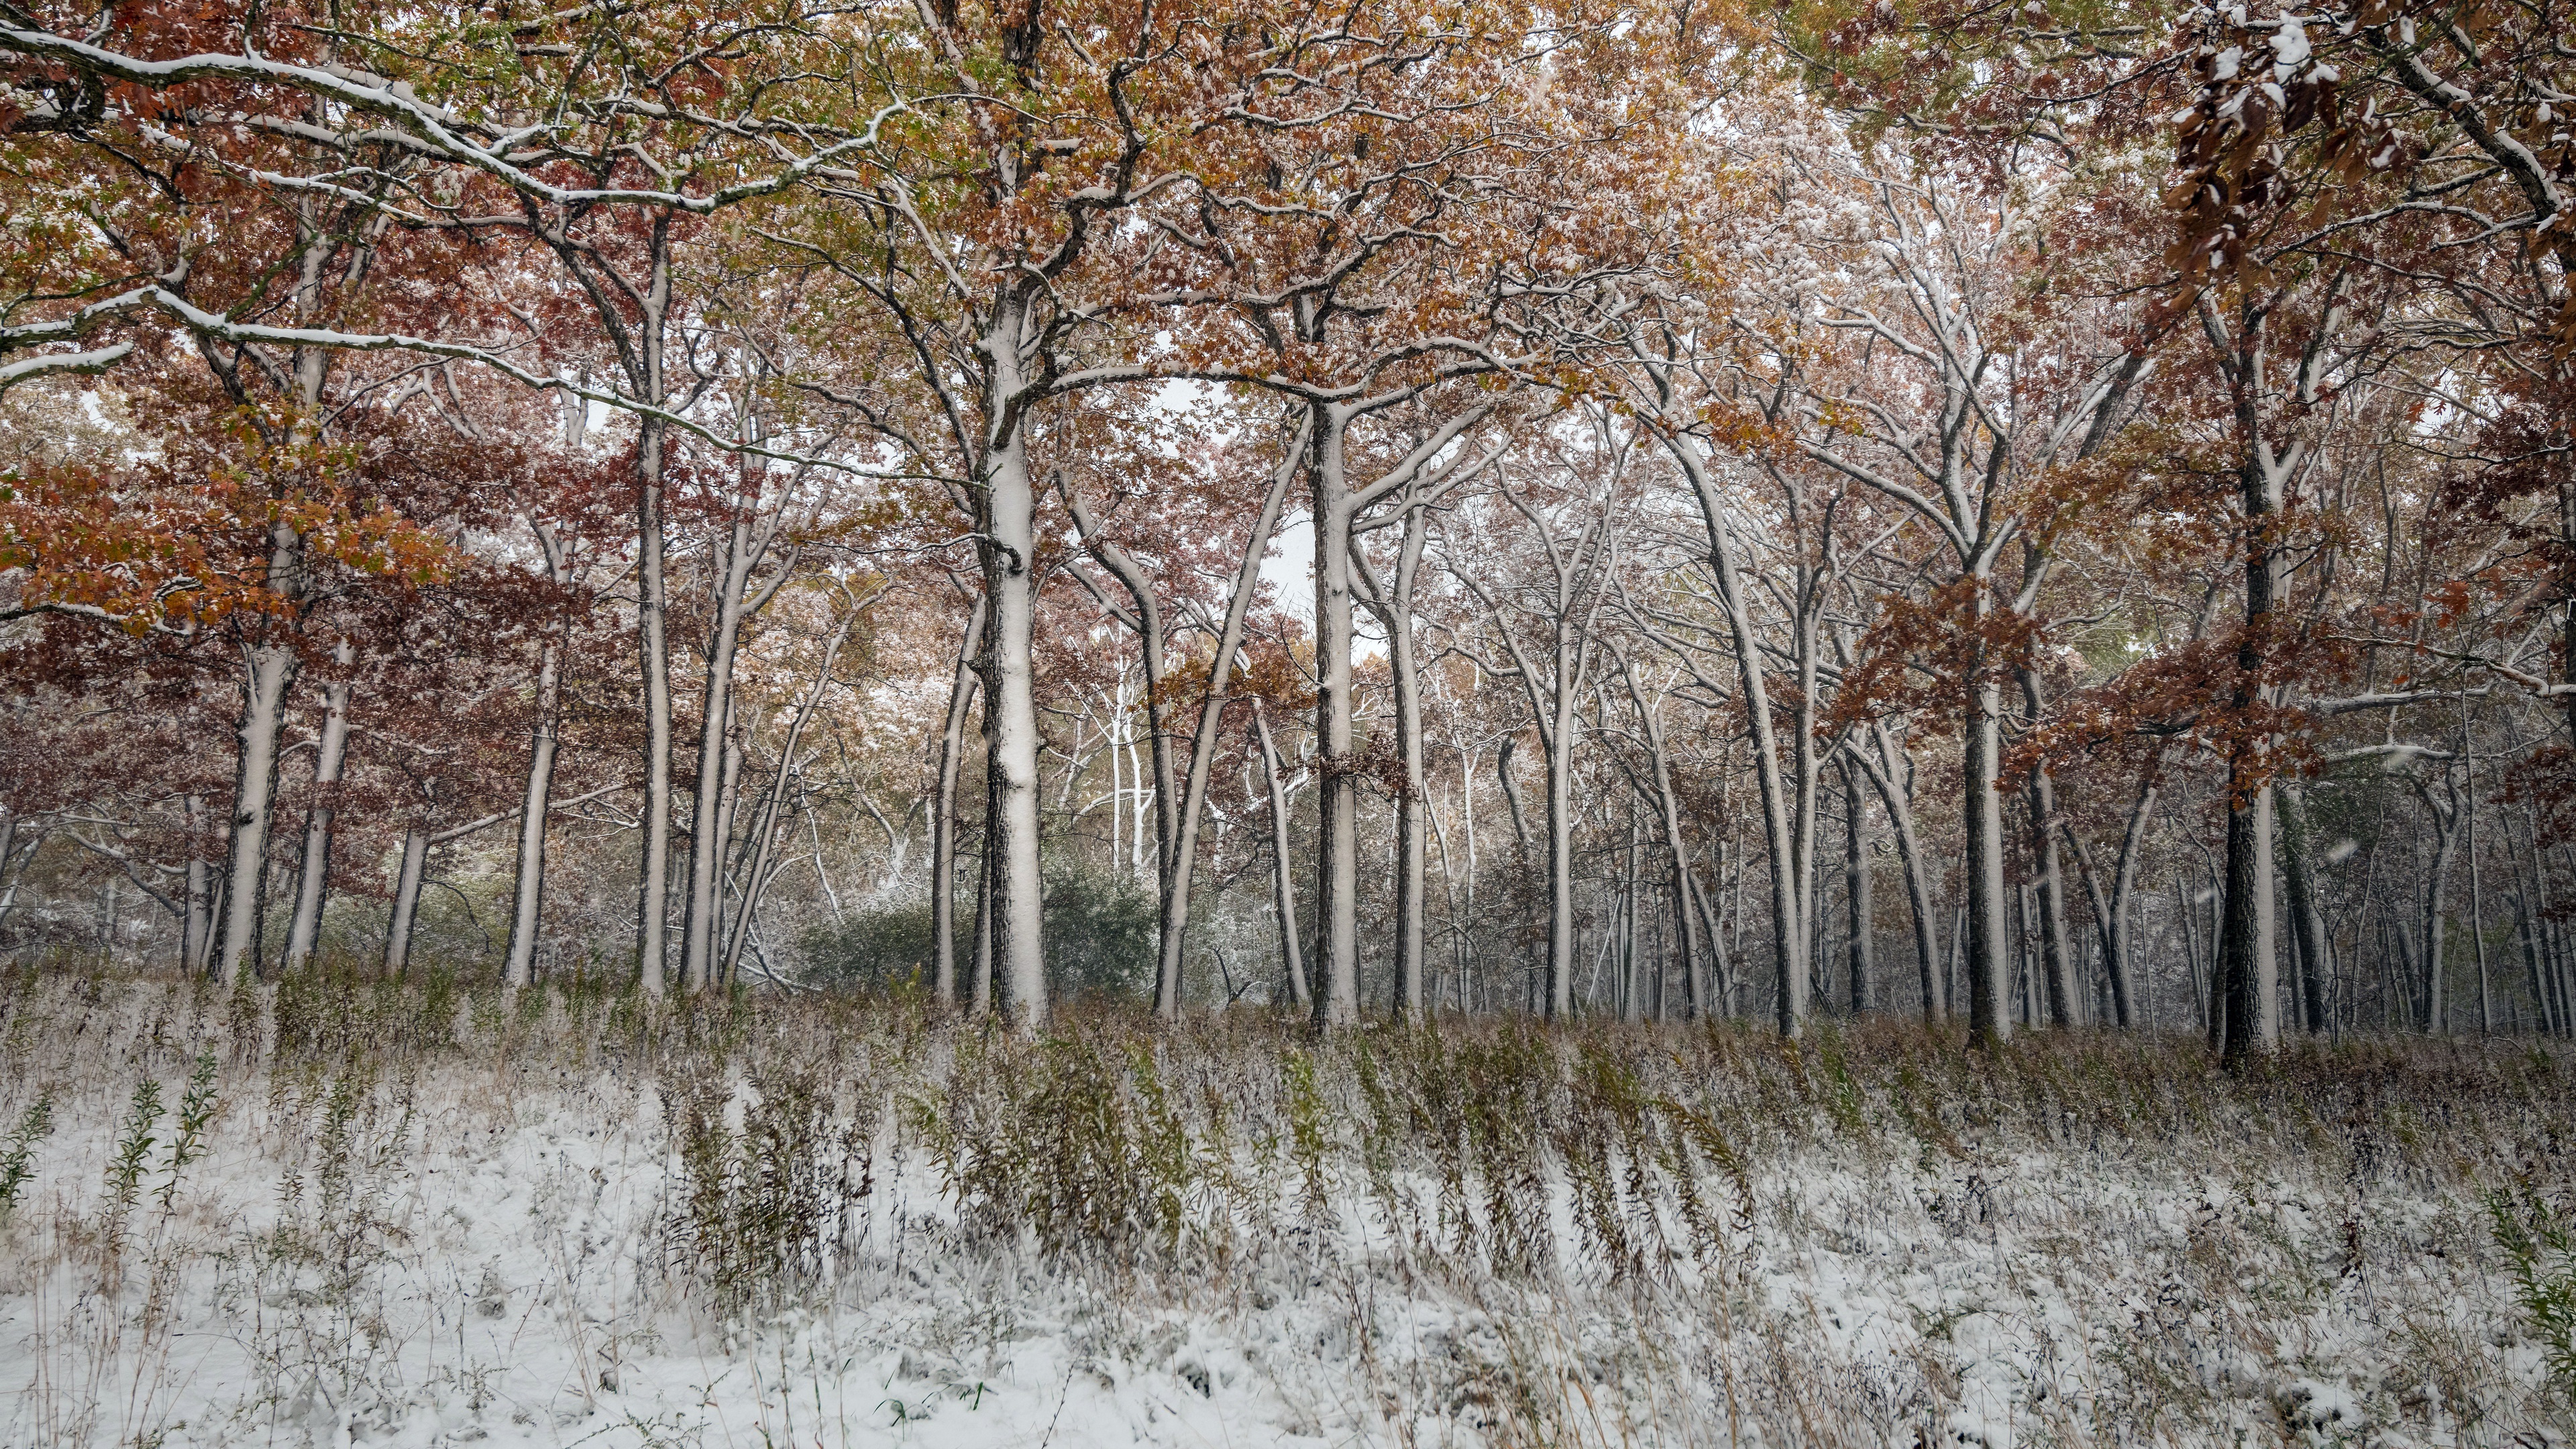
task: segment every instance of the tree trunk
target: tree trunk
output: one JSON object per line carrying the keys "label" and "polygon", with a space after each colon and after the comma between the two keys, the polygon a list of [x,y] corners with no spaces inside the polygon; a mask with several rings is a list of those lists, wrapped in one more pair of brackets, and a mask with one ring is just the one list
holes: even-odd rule
{"label": "tree trunk", "polygon": [[784,568],[755,596],[751,590],[751,575],[769,542],[770,528],[754,529],[747,513],[738,507],[717,564],[714,622],[705,652],[706,666],[683,939],[683,981],[688,992],[703,992],[710,984],[721,930],[723,870],[730,839],[729,753],[739,748],[734,739],[733,679],[742,627],[785,582]]}
{"label": "tree trunk", "polygon": [[427,829],[415,826],[405,833],[385,948],[384,971],[390,977],[399,975],[405,969],[416,920],[418,902],[425,878],[425,860],[430,841]]}
{"label": "tree trunk", "polygon": [[2328,959],[2328,939],[2310,872],[2310,841],[2305,820],[2303,794],[2295,785],[2283,785],[2279,797],[2281,863],[2286,885],[2303,998],[2305,1030],[2313,1035],[2327,1032],[2325,971]]}
{"label": "tree trunk", "polygon": [[997,866],[992,823],[997,813],[995,784],[989,764],[989,744],[987,746],[988,763],[985,772],[985,829],[978,859],[979,874],[973,928],[969,1014],[980,1020],[994,1010],[994,953],[993,916]]}
{"label": "tree trunk", "polygon": [[1399,749],[1405,789],[1397,803],[1394,1015],[1403,1020],[1420,1020],[1424,1013],[1425,896],[1427,873],[1427,807],[1420,683],[1412,633],[1414,587],[1427,536],[1428,510],[1408,499],[1402,543],[1391,587],[1380,589],[1368,574],[1365,559],[1354,554],[1354,572],[1369,585],[1376,611],[1388,637]]}
{"label": "tree trunk", "polygon": [[963,750],[965,721],[977,689],[976,656],[980,650],[986,615],[985,599],[976,596],[959,649],[942,735],[933,817],[933,842],[930,885],[933,920],[933,998],[943,1012],[956,1009],[957,987],[954,905],[957,840],[956,795]]}
{"label": "tree trunk", "polygon": [[1267,785],[1270,804],[1275,908],[1278,920],[1282,966],[1296,1008],[1310,1011],[1314,1003],[1300,948],[1292,873],[1286,792],[1282,781],[1278,756],[1259,696],[1252,700],[1255,738]]}
{"label": "tree trunk", "polygon": [[1290,484],[1303,464],[1312,426],[1310,415],[1300,426],[1273,474],[1263,507],[1246,542],[1213,655],[1174,826],[1169,880],[1163,890],[1157,980],[1179,981],[1194,877],[1197,840],[1232,671],[1259,583],[1259,578]]}
{"label": "tree trunk", "polygon": [[[184,806],[189,846],[185,886],[186,894],[182,933],[181,970],[198,974],[205,969],[211,938],[212,912],[210,865],[201,848],[208,808],[203,796],[191,792],[185,798]],[[0,871],[5,871],[14,843],[17,821],[14,812],[0,828]]]}
{"label": "tree trunk", "polygon": [[558,743],[557,724],[560,707],[561,645],[551,638],[541,647],[529,763],[524,786],[514,885],[512,922],[503,975],[505,988],[523,988],[531,983],[540,922],[551,783]]}
{"label": "tree trunk", "polygon": [[1873,722],[1870,728],[1879,758],[1875,762],[1863,753],[1859,760],[1885,807],[1907,887],[1918,961],[1919,989],[1925,1020],[1938,1022],[1948,1015],[1949,1003],[1930,859],[1920,847],[1911,806],[1911,789],[1902,776],[1902,755],[1882,723]]}
{"label": "tree trunk", "polygon": [[[1056,476],[1060,492],[1086,546],[1128,593],[1135,611],[1127,621],[1137,633],[1145,685],[1144,703],[1153,771],[1157,886],[1162,897],[1167,897],[1173,883],[1179,800],[1175,789],[1170,734],[1165,717],[1166,640],[1160,603],[1143,571],[1123,549],[1105,539],[1068,479],[1060,471]],[[1181,951],[1158,949],[1157,1012],[1167,1019],[1178,1019]],[[1167,904],[1158,913],[1158,923],[1167,926],[1174,917]],[[1114,837],[1117,802],[1112,800]]]}
{"label": "tree trunk", "polygon": [[[645,995],[659,998],[665,989],[673,719],[666,632],[668,588],[663,529],[664,425],[648,415],[638,421],[638,640],[645,712],[644,801],[638,905],[638,982]],[[646,328],[652,359],[649,371],[659,376],[658,326]]]}
{"label": "tree trunk", "polygon": [[[308,961],[317,944],[319,925],[327,894],[330,848],[338,788],[345,771],[350,683],[344,676],[325,687],[325,720],[319,737],[313,782],[315,797],[309,809],[297,888],[283,964],[286,969],[298,969]],[[343,639],[334,647],[334,664],[344,672],[355,662],[354,642]]]}
{"label": "tree trunk", "polygon": [[1759,641],[1748,610],[1721,493],[1694,449],[1681,435],[1662,434],[1668,449],[1692,484],[1706,530],[1722,610],[1726,616],[1741,682],[1743,704],[1751,736],[1766,837],[1770,847],[1777,1025],[1782,1034],[1794,1037],[1803,1031],[1807,1007],[1806,957],[1796,851]]}
{"label": "tree trunk", "polygon": [[2225,896],[2213,999],[2222,1059],[2234,1065],[2278,1045],[2278,1020],[2272,861],[2272,790],[2268,783],[2257,783],[2242,763],[2231,768]]}
{"label": "tree trunk", "polygon": [[2422,987],[2419,1030],[2447,1034],[2449,1028],[2443,902],[2448,876],[2456,858],[2459,838],[2460,810],[2456,802],[2446,814],[2428,792],[2418,787],[2436,826],[2434,858],[2423,888],[2421,910],[2422,936],[2418,978]]}
{"label": "tree trunk", "polygon": [[1845,800],[1845,868],[1850,938],[1848,945],[1849,999],[1851,1013],[1857,1017],[1874,1010],[1872,986],[1875,972],[1872,959],[1873,905],[1867,846],[1865,798],[1860,787],[1860,772],[1847,757],[1840,766]]}
{"label": "tree trunk", "polygon": [[[826,639],[814,681],[790,721],[779,750],[778,765],[763,796],[753,828],[749,867],[741,888],[741,902],[722,957],[719,980],[728,984],[736,980],[740,957],[750,938],[755,913],[771,873],[770,864],[774,854],[777,815],[789,782],[797,770],[796,756],[804,730],[832,682],[832,671],[838,654],[862,609],[882,594],[850,602]],[[954,789],[952,778],[942,784]]]}
{"label": "tree trunk", "polygon": [[986,365],[988,435],[984,447],[981,528],[991,638],[983,662],[994,815],[987,822],[988,852],[993,860],[990,923],[996,989],[1019,1031],[1034,1035],[1049,1019],[1043,948],[1039,778],[1040,733],[1034,700],[1033,649],[1037,595],[1035,516],[1036,498],[1028,471],[1025,418],[1019,413],[1026,321],[1023,302],[999,306],[980,346]]}
{"label": "tree trunk", "polygon": [[1346,483],[1343,450],[1348,414],[1330,403],[1315,408],[1312,471],[1312,510],[1316,583],[1315,618],[1319,811],[1317,885],[1319,894],[1314,1019],[1320,1029],[1355,1023],[1358,1015],[1357,864],[1358,761],[1354,735],[1354,601],[1350,562],[1352,502]]}
{"label": "tree trunk", "polygon": [[1997,1047],[2011,1035],[2012,1013],[2001,794],[1998,788],[2001,750],[2000,686],[1990,680],[1973,680],[1970,685],[1963,748],[1963,806],[1966,828],[1967,918],[1963,961],[1969,993],[1969,1039],[1972,1046]]}
{"label": "tree trunk", "polygon": [[286,697],[298,665],[292,648],[262,643],[245,649],[247,670],[243,685],[243,707],[237,730],[238,756],[221,927],[212,974],[228,986],[237,982],[245,968],[257,969],[268,839],[272,822],[278,755],[282,742]]}
{"label": "tree trunk", "polygon": [[1700,924],[1692,906],[1691,857],[1683,830],[1664,737],[1659,721],[1645,702],[1632,660],[1623,652],[1618,655],[1631,703],[1636,708],[1648,747],[1660,822],[1672,868],[1676,932],[1687,1015],[1696,1018],[1707,1009],[1706,983],[1702,979],[1704,955]]}

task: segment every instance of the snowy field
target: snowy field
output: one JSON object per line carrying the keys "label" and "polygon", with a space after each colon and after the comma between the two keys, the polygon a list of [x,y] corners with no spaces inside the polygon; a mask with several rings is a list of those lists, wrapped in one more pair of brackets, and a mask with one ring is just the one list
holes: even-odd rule
{"label": "snowy field", "polygon": [[0,1445],[1620,1445],[2569,1444],[2570,1394],[2521,1301],[2488,1194],[2566,1189],[2576,1062],[2515,1045],[2370,1042],[2295,1052],[2250,1081],[2223,1078],[2189,1040],[2037,1036],[1986,1062],[1904,1024],[1826,1027],[1795,1049],[1751,1028],[1593,1028],[1560,1034],[1489,1022],[1314,1043],[1279,1019],[1242,1013],[1157,1033],[1124,1015],[1074,1018],[1038,1046],[935,1025],[909,1009],[795,1002],[655,1012],[614,996],[310,986],[226,994],[194,984],[0,972],[0,1263]]}

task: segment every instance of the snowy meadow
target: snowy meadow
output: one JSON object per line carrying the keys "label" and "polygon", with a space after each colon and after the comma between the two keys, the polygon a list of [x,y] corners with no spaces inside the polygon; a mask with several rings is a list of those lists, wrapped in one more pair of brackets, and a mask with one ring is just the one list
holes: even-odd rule
{"label": "snowy meadow", "polygon": [[2188,1037],[2038,1036],[1982,1057],[1917,1026],[1820,1024],[1803,1043],[1735,1027],[1554,1029],[1504,1022],[1315,1039],[1282,1017],[1238,1010],[1167,1029],[1071,1013],[1042,1041],[940,1024],[914,1007],[809,997],[664,1008],[602,989],[492,991],[307,977],[228,993],[199,981],[17,971],[0,979],[0,1443],[27,1445],[1655,1444],[1659,1445],[2566,1444],[2570,1431],[2563,1198],[2576,1062],[2540,1046],[2385,1040],[2290,1046],[2268,1068],[2230,1077]]}

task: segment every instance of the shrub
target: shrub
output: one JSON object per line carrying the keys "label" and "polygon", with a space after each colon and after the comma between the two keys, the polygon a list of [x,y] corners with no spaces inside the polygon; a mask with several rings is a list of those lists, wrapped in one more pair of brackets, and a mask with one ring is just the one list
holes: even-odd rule
{"label": "shrub", "polygon": [[[1045,877],[1043,932],[1050,991],[1057,999],[1137,997],[1151,992],[1158,930],[1157,903],[1153,893],[1115,875],[1060,861],[1050,862]],[[927,901],[856,913],[837,925],[817,928],[801,942],[808,984],[874,994],[900,994],[928,989],[932,966],[933,927],[931,905]],[[956,923],[961,991],[972,961],[973,898],[970,892],[958,904]]]}

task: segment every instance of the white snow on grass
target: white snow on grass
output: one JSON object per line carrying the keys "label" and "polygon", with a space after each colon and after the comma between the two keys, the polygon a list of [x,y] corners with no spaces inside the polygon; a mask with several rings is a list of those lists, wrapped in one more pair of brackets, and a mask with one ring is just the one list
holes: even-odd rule
{"label": "white snow on grass", "polygon": [[[2517,1308],[2480,1196],[2567,1108],[2569,1062],[2458,1053],[2378,1081],[2371,1109],[2305,1112],[2302,1096],[2406,1057],[2316,1058],[2307,1077],[2255,1091],[2216,1077],[2186,1047],[2038,1040],[1991,1069],[1908,1027],[1789,1054],[1755,1032],[1648,1029],[1557,1037],[1469,1023],[1434,1048],[1381,1032],[1318,1048],[1278,1023],[1224,1022],[1160,1034],[1119,1019],[1073,1023],[1071,1042],[1033,1048],[929,1026],[905,1012],[775,1004],[727,1015],[364,990],[273,1007],[180,984],[0,976],[0,1132],[49,1093],[56,1121],[0,1231],[0,1446],[1475,1445],[2567,1445],[2570,1407]],[[201,1157],[171,1166],[189,1072],[207,1054],[217,1063]],[[166,1110],[134,1126],[144,1080]]]}

